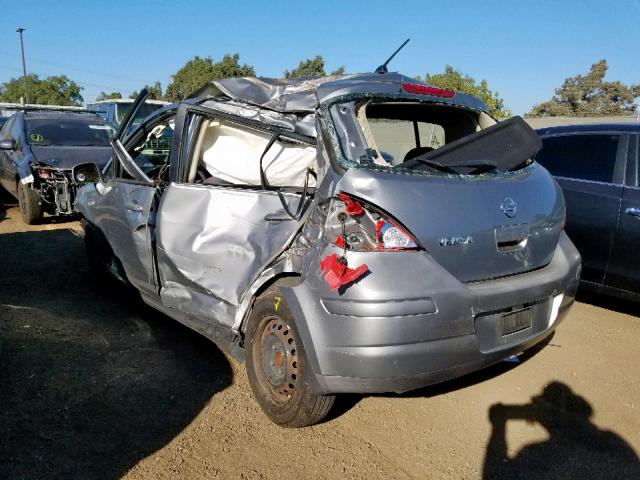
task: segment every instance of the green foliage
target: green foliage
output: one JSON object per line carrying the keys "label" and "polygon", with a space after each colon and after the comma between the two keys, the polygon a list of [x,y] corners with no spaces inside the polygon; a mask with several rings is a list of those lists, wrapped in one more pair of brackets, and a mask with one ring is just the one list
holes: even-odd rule
{"label": "green foliage", "polygon": [[[161,83],[158,81],[156,81],[153,86],[147,85],[142,88],[148,90],[149,94],[149,99],[160,100],[164,100],[164,97],[162,91]],[[140,91],[135,91],[128,97],[131,99],[135,99],[138,95]]]}
{"label": "green foliage", "polygon": [[[41,79],[35,74],[31,74],[27,76],[28,103],[70,106],[80,106],[83,102],[83,98],[81,94],[82,87],[64,75],[56,76],[51,76],[45,79]],[[0,85],[0,101],[14,103],[18,103],[24,95],[24,84],[22,78],[11,78],[10,80]]]}
{"label": "green foliage", "polygon": [[172,101],[182,100],[194,91],[202,86],[211,80],[235,77],[251,77],[255,76],[255,71],[253,67],[247,64],[239,65],[239,54],[230,55],[226,54],[221,61],[214,63],[211,57],[202,58],[197,56],[190,60],[172,76],[172,80],[167,88],[165,96],[167,100]]}
{"label": "green foliage", "polygon": [[121,99],[122,97],[121,93],[117,92],[107,93],[103,91],[101,91],[99,95],[96,97],[96,101],[108,100],[115,99]]}
{"label": "green foliage", "polygon": [[640,95],[640,84],[626,86],[618,81],[604,81],[608,65],[604,59],[592,65],[590,71],[585,75],[578,75],[566,79],[561,87],[555,90],[555,94],[550,100],[534,106],[527,116],[607,116],[628,114],[634,111],[633,100]]}
{"label": "green foliage", "polygon": [[[299,62],[298,67],[290,71],[285,69],[284,76],[286,78],[298,78],[303,77],[326,76],[325,65],[325,61],[321,55],[316,55],[316,57],[312,59],[307,59]],[[332,75],[345,75],[345,66],[340,66],[329,74]]]}
{"label": "green foliage", "polygon": [[450,65],[446,65],[443,73],[430,75],[426,74],[424,82],[440,87],[475,96],[482,100],[487,106],[492,116],[499,118],[506,118],[511,116],[511,111],[504,106],[504,101],[497,92],[489,90],[487,81],[483,79],[479,83],[473,78],[467,75],[463,75],[460,71],[456,70]]}
{"label": "green foliage", "polygon": [[290,71],[285,69],[284,76],[286,78],[297,78],[301,77],[324,76],[326,75],[324,68],[324,58],[320,55],[316,55],[316,57],[312,59],[307,59],[299,62],[298,67]]}

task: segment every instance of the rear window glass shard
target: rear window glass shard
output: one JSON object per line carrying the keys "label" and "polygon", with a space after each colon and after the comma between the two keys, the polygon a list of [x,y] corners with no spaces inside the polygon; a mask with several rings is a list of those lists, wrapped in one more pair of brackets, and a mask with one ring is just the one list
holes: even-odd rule
{"label": "rear window glass shard", "polygon": [[420,155],[404,163],[403,167],[420,168],[419,163],[431,168],[440,166],[444,169],[453,170],[458,173],[465,174],[481,173],[494,170],[499,171],[510,171],[522,166],[535,156],[542,147],[541,140],[535,131],[520,117],[513,117],[485,129],[458,139],[439,148]]}

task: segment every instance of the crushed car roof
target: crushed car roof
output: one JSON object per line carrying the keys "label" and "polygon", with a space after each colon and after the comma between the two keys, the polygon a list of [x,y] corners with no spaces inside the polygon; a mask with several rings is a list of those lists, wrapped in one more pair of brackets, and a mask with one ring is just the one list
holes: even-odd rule
{"label": "crushed car roof", "polygon": [[[247,77],[213,80],[193,93],[190,97],[223,97],[282,113],[312,113],[323,103],[335,98],[348,95],[367,94],[414,97],[418,100],[427,100],[430,96],[425,94],[413,95],[403,90],[403,84],[412,84],[430,87],[434,86],[397,73],[379,74],[368,73],[339,76],[311,77],[291,79],[257,78]],[[457,92],[450,98],[432,97],[436,102],[460,106],[489,113],[486,105],[476,97]]]}

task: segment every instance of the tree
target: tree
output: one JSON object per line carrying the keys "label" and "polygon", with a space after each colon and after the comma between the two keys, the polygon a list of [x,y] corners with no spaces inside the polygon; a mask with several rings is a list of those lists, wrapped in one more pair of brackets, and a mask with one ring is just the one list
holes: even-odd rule
{"label": "tree", "polygon": [[253,67],[247,64],[239,65],[239,54],[225,55],[221,61],[214,63],[211,57],[202,58],[197,56],[190,60],[172,76],[165,95],[167,100],[172,101],[182,100],[209,81],[219,79],[234,77],[251,77],[255,76],[255,71]]}
{"label": "tree", "polygon": [[[45,79],[41,79],[35,74],[29,74],[27,77],[27,83],[28,99],[29,103],[70,106],[80,106],[83,102],[83,98],[81,94],[82,87],[75,82],[64,75],[55,76],[51,76]],[[14,103],[18,103],[24,95],[24,84],[22,78],[12,78],[8,81],[0,85],[0,101]]]}
{"label": "tree", "polygon": [[[146,85],[142,88],[145,89],[149,92],[149,99],[164,100],[161,84],[159,81],[156,81],[153,86]],[[128,97],[131,99],[135,99],[138,95],[140,91],[135,91]]]}
{"label": "tree", "polygon": [[[286,78],[298,78],[303,77],[326,76],[325,67],[325,61],[321,55],[316,55],[316,57],[312,59],[307,59],[299,62],[298,67],[290,71],[285,69],[284,76]],[[329,74],[333,76],[345,75],[345,66],[340,66]]]}
{"label": "tree", "polygon": [[294,78],[305,77],[322,76],[326,75],[324,68],[324,58],[320,55],[316,55],[316,57],[312,59],[307,59],[299,62],[298,67],[290,71],[285,69],[284,76],[286,78]]}
{"label": "tree", "polygon": [[489,90],[487,81],[484,79],[478,83],[475,79],[468,75],[463,74],[449,65],[446,65],[443,73],[430,75],[426,75],[424,81],[430,84],[458,92],[465,93],[480,98],[487,106],[492,116],[499,118],[506,118],[511,116],[511,111],[504,106],[504,101],[497,92]]}
{"label": "tree", "polygon": [[640,84],[626,86],[618,81],[604,81],[608,65],[604,59],[592,65],[590,70],[585,76],[579,75],[565,79],[561,87],[555,90],[555,95],[549,100],[543,103],[535,105],[527,115],[532,116],[593,116],[624,115],[634,111],[633,100],[640,95]]}
{"label": "tree", "polygon": [[99,95],[96,97],[96,101],[108,100],[115,99],[121,99],[122,97],[121,93],[119,92],[114,92],[107,94],[106,92],[102,91],[101,91]]}

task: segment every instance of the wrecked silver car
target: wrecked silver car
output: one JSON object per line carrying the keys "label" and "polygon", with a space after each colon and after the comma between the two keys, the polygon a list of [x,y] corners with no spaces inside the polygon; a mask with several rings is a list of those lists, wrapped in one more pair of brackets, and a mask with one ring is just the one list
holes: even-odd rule
{"label": "wrecked silver car", "polygon": [[561,190],[546,170],[531,160],[541,144],[536,134],[518,117],[497,124],[479,99],[422,83],[399,74],[382,73],[298,80],[239,78],[211,82],[190,99],[161,109],[124,137],[134,106],[113,143],[114,160],[103,173],[90,164],[76,167],[73,176],[92,182],[80,189],[76,205],[83,217],[89,260],[94,269],[110,272],[137,288],[145,302],[215,341],[224,350],[245,363],[256,400],[271,420],[285,426],[305,426],[320,421],[333,406],[335,393],[403,392],[463,375],[519,353],[550,336],[573,302],[580,271],[580,256],[563,230],[565,207]]}

